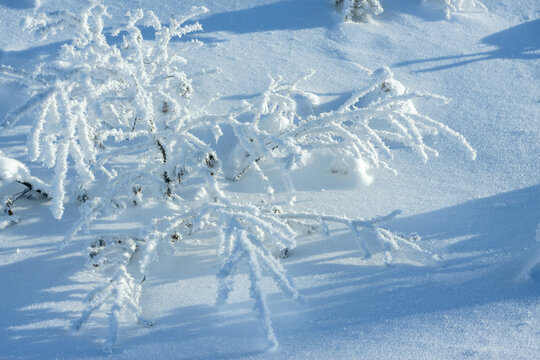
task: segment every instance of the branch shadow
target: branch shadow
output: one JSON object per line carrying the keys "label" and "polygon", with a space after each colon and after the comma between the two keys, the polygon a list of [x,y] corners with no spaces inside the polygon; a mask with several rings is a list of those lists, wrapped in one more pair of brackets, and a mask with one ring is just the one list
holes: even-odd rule
{"label": "branch shadow", "polygon": [[[250,7],[245,9],[212,14],[196,19],[203,26],[203,33],[197,32],[185,34],[180,39],[174,38],[170,42],[189,42],[193,40],[199,40],[206,44],[217,44],[225,41],[209,34],[217,32],[227,32],[237,34],[244,34],[271,31],[288,30],[298,30],[322,27],[335,23],[328,5],[324,1],[312,0],[284,0],[274,3]],[[151,41],[155,40],[155,30],[151,27],[139,26],[144,39]],[[110,32],[106,35],[108,44],[120,44],[125,33],[121,32],[116,36],[112,36]],[[187,26],[195,21],[187,21]]]}
{"label": "branch shadow", "polygon": [[90,358],[101,355],[92,349],[98,348],[86,339],[78,336],[70,336],[69,329],[72,320],[78,317],[79,313],[73,310],[69,304],[80,301],[84,295],[81,285],[77,280],[71,278],[73,268],[79,264],[80,259],[77,255],[71,256],[60,256],[55,246],[46,246],[38,251],[39,255],[17,262],[2,267],[3,278],[2,285],[4,289],[0,302],[3,314],[0,318],[0,332],[4,335],[0,336],[0,359],[37,359],[63,357],[75,358],[85,354]]}
{"label": "branch shadow", "polygon": [[[307,304],[293,304],[279,293],[269,294],[268,299],[275,331],[285,351],[291,351],[291,347],[323,340],[327,334],[341,333],[345,329],[366,329],[387,322],[418,315],[451,313],[509,301],[531,304],[538,300],[540,293],[540,278],[537,285],[514,280],[530,251],[539,245],[534,242],[534,232],[540,217],[540,184],[531,187],[465,203],[419,215],[394,220],[388,226],[396,231],[417,232],[423,238],[424,246],[439,252],[443,260],[434,265],[416,266],[404,263],[387,266],[354,264],[354,259],[359,257],[356,241],[342,231],[334,232],[327,238],[317,237],[304,239],[288,258],[281,261],[293,279],[312,279],[298,281],[301,293],[307,300]],[[252,304],[250,300],[244,300],[219,308],[208,305],[179,307],[156,320],[155,334],[135,334],[124,343],[127,348],[135,349],[140,343],[166,348],[176,343],[184,352],[178,358],[213,359],[258,356],[263,346],[262,333],[255,316],[250,310]]]}
{"label": "branch shadow", "polygon": [[[364,328],[406,317],[427,314],[438,314],[475,308],[479,306],[512,301],[535,304],[540,296],[540,278],[525,282],[518,281],[517,277],[532,252],[540,253],[539,244],[534,241],[536,225],[540,219],[540,184],[531,187],[465,203],[423,214],[394,220],[388,227],[397,231],[416,232],[423,238],[424,246],[439,252],[442,258],[438,265],[417,266],[397,264],[388,267],[348,265],[345,257],[323,257],[294,260],[296,256],[301,256],[326,248],[321,242],[300,244],[285,265],[290,275],[297,279],[324,274],[325,280],[316,285],[302,289],[301,293],[307,298],[309,304],[293,315],[279,310],[279,305],[274,303],[273,319],[278,337],[280,332],[306,338],[317,338],[323,329]],[[332,243],[326,249],[343,248],[349,239],[334,237],[327,240]],[[352,248],[352,243],[345,247]]]}
{"label": "branch shadow", "polygon": [[[165,358],[186,359],[228,359],[249,357],[264,353],[264,333],[258,328],[259,324],[252,314],[246,313],[231,315],[226,313],[223,308],[205,305],[193,305],[179,308],[170,313],[155,319],[155,325],[146,332],[140,332],[135,329],[131,329],[131,334],[126,334],[126,341],[121,344],[126,353],[139,351],[143,344],[145,352],[154,349],[163,349]],[[247,303],[235,304],[235,308],[251,306]],[[177,346],[180,351],[175,351]]]}
{"label": "branch shadow", "polygon": [[485,45],[496,47],[494,50],[467,54],[437,57],[425,59],[411,60],[395,63],[394,66],[401,67],[429,63],[436,63],[441,64],[414,71],[418,73],[437,71],[466,65],[475,62],[499,59],[510,59],[533,60],[540,59],[540,26],[540,19],[536,19],[515,26],[488,36],[482,39],[481,43]]}
{"label": "branch shadow", "polygon": [[38,64],[53,61],[56,57],[60,49],[66,42],[61,41],[37,46],[23,50],[3,51],[0,48],[0,63],[12,66],[17,69],[27,69]]}
{"label": "branch shadow", "polygon": [[0,0],[0,6],[5,6],[14,9],[26,9],[33,8],[35,5],[35,0]]}
{"label": "branch shadow", "polygon": [[[540,278],[521,283],[515,279],[529,254],[539,248],[534,233],[540,217],[540,184],[526,188],[464,203],[422,214],[393,220],[387,225],[392,230],[405,233],[416,232],[423,238],[421,246],[442,256],[439,263],[419,266],[400,262],[389,266],[362,264],[355,239],[343,231],[332,231],[330,237],[309,237],[301,239],[290,257],[281,261],[293,279],[297,279],[301,293],[307,300],[307,304],[293,304],[280,293],[270,293],[268,300],[275,331],[286,352],[299,344],[313,344],[329,335],[344,334],[345,328],[362,329],[410,316],[445,313],[508,301],[536,302],[540,295]],[[174,301],[166,306],[170,310],[154,319],[155,327],[144,329],[133,326],[123,326],[119,350],[125,358],[157,351],[166,358],[205,359],[223,359],[264,356],[264,336],[252,308],[252,301],[244,298],[218,308],[210,304],[184,305],[173,296],[184,291],[201,291],[207,296],[209,283],[167,293],[157,291],[160,285],[172,286],[179,281],[206,278],[214,272],[215,261],[209,258],[212,246],[205,244],[200,247],[195,240],[181,257],[166,257],[149,281],[145,303]],[[71,311],[59,311],[44,305],[65,298],[80,299],[84,292],[76,289],[77,282],[67,277],[80,260],[74,257],[57,257],[47,251],[43,256],[2,267],[6,274],[20,274],[19,278],[4,280],[3,286],[15,290],[6,297],[0,298],[0,306],[9,313],[19,314],[9,319],[0,319],[1,328],[7,336],[0,340],[3,356],[25,359],[56,356],[76,357],[82,354],[89,358],[104,357],[99,345],[86,339],[102,339],[103,328],[93,326],[78,337],[65,337],[66,330],[52,322],[78,316]],[[33,271],[36,264],[45,269],[55,269],[56,278],[45,272]],[[188,271],[177,271],[179,263]],[[27,324],[44,324],[33,328]]]}

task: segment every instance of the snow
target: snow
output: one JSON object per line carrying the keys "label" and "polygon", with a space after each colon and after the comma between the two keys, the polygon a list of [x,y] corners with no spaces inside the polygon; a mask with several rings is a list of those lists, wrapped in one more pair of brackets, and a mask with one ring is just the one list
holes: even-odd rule
{"label": "snow", "polygon": [[[369,80],[370,72],[386,66],[393,72],[397,90],[441,95],[451,102],[416,100],[413,108],[463,135],[478,154],[473,162],[455,137],[429,137],[425,143],[440,154],[424,163],[415,152],[398,148],[391,163],[398,173],[356,164],[360,176],[315,172],[330,163],[323,157],[293,173],[297,209],[353,218],[369,218],[401,209],[402,215],[388,223],[387,228],[419,245],[423,255],[394,252],[390,266],[382,254],[365,259],[356,240],[344,226],[331,226],[328,238],[319,234],[301,237],[288,258],[279,260],[306,303],[289,302],[270,278],[254,274],[268,293],[266,301],[279,347],[275,352],[266,352],[265,332],[252,309],[248,266],[240,264],[227,304],[215,306],[219,283],[215,275],[220,266],[216,256],[217,240],[189,238],[172,251],[160,254],[141,293],[142,316],[153,321],[153,327],[144,327],[122,318],[113,355],[102,352],[107,330],[107,312],[99,312],[76,333],[70,328],[84,310],[84,297],[101,282],[98,274],[86,269],[88,236],[83,234],[59,250],[59,245],[79,216],[76,202],[56,205],[65,208],[63,220],[53,219],[47,204],[21,198],[15,210],[21,221],[0,231],[0,359],[221,359],[375,359],[473,359],[496,358],[531,359],[540,357],[540,63],[540,13],[535,0],[482,0],[488,10],[454,13],[447,20],[441,8],[417,1],[382,0],[383,13],[364,24],[345,22],[326,0],[151,1],[125,0],[109,2],[112,18],[139,7],[152,10],[160,17],[185,14],[193,5],[204,5],[211,10],[198,18],[205,31],[187,36],[185,40],[201,39],[205,45],[193,48],[184,40],[174,43],[187,59],[187,76],[193,78],[194,102],[220,94],[220,99],[208,106],[221,114],[263,94],[279,75],[289,84],[315,70],[315,74],[301,86],[316,96],[318,112],[333,111]],[[25,15],[32,12],[33,1],[1,1],[0,9],[0,64],[27,70],[34,64],[54,58],[62,41],[61,33],[44,45],[20,28]],[[27,117],[15,129],[0,128],[0,195],[0,199],[21,189],[11,182],[27,179],[51,180],[39,164],[28,162],[27,136],[31,133]],[[131,232],[146,226],[153,214],[131,218],[129,212],[122,216],[111,214],[97,220],[93,228],[97,233],[113,229]],[[0,85],[0,119],[25,102],[21,86],[8,82]],[[227,189],[239,197],[256,200],[262,180],[253,171]],[[281,131],[291,122],[289,117],[263,119],[268,130]],[[276,173],[267,172],[284,207],[289,199]],[[41,1],[43,7],[77,9],[79,1]],[[201,68],[207,69],[208,76],[196,76]],[[343,171],[350,163],[333,165]]]}
{"label": "snow", "polygon": [[7,182],[23,181],[31,175],[27,167],[21,162],[14,159],[3,156],[0,151],[0,181]]}
{"label": "snow", "polygon": [[0,187],[15,183],[23,183],[30,184],[34,190],[46,192],[48,191],[48,185],[39,179],[31,175],[27,166],[21,162],[15,159],[5,156],[0,150]]}

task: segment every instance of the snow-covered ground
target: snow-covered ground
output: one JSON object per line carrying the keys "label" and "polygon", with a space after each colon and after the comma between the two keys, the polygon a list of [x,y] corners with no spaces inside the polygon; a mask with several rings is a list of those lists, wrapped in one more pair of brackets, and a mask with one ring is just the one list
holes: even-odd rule
{"label": "snow-covered ground", "polygon": [[[265,279],[271,316],[280,347],[276,352],[266,352],[263,332],[253,312],[246,274],[236,276],[236,287],[227,305],[215,306],[217,261],[214,241],[187,240],[175,254],[161,254],[144,286],[141,303],[144,316],[153,320],[154,326],[146,329],[131,322],[122,323],[114,354],[103,353],[102,344],[107,327],[104,313],[92,318],[80,331],[72,332],[70,326],[83,309],[82,299],[96,285],[86,266],[84,236],[61,249],[57,246],[78,216],[75,203],[67,203],[63,220],[54,220],[43,200],[21,202],[16,209],[21,221],[0,231],[0,359],[384,359],[540,359],[540,245],[535,236],[540,215],[540,9],[536,0],[482,0],[488,11],[463,12],[446,19],[442,10],[418,0],[382,0],[385,11],[368,24],[344,23],[327,0],[189,0],[111,1],[109,8],[114,20],[139,7],[153,10],[160,17],[186,13],[193,5],[209,7],[210,12],[198,18],[205,31],[185,36],[205,42],[196,48],[183,41],[174,43],[188,60],[186,73],[192,76],[202,68],[222,70],[192,80],[198,101],[222,95],[211,107],[217,114],[238,107],[267,89],[270,74],[294,82],[313,69],[316,73],[302,85],[321,98],[321,113],[342,102],[370,77],[366,71],[388,66],[396,79],[412,91],[434,93],[452,100],[447,104],[421,99],[415,103],[419,111],[463,134],[478,153],[473,162],[455,139],[446,137],[427,139],[441,154],[423,164],[418,155],[406,149],[396,152],[391,164],[399,174],[382,169],[371,171],[375,181],[369,186],[349,175],[330,174],[316,177],[309,167],[294,173],[298,209],[335,215],[367,218],[401,209],[403,215],[385,225],[391,230],[418,240],[421,247],[439,260],[400,258],[387,267],[378,257],[364,260],[356,242],[344,229],[333,228],[329,236],[303,236],[289,258],[280,260],[307,302],[299,304],[287,301],[270,279]],[[33,0],[0,0],[0,64],[24,69],[54,57],[61,44],[62,34],[45,45],[20,29],[25,14],[32,12]],[[22,121],[20,127],[0,129],[0,151],[28,165],[34,176],[48,176],[44,170],[27,162],[26,138],[30,122]],[[26,99],[22,87],[9,82],[0,86],[0,119]],[[134,230],[150,218],[102,218],[94,224],[95,230]],[[233,185],[228,191],[249,199],[258,179],[247,174],[245,181]],[[44,6],[76,8],[80,1],[42,1]],[[17,190],[18,183],[0,187],[0,198]],[[8,170],[8,161],[0,152],[0,174]]]}

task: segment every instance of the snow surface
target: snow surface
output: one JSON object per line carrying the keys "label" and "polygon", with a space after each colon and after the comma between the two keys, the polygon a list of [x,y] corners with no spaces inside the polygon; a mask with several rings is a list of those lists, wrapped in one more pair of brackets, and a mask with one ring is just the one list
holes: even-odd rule
{"label": "snow surface", "polygon": [[[393,231],[418,234],[421,247],[441,258],[438,262],[400,263],[385,267],[376,259],[362,260],[356,242],[336,228],[329,238],[310,236],[303,237],[290,257],[281,261],[308,302],[300,305],[286,301],[268,278],[269,304],[280,347],[274,354],[265,352],[264,335],[251,309],[246,275],[239,275],[230,303],[216,308],[215,247],[211,242],[188,241],[176,255],[163,254],[145,285],[142,301],[143,314],[156,324],[150,329],[127,323],[121,327],[116,352],[109,357],[101,348],[106,325],[104,316],[98,317],[79,332],[71,333],[70,324],[82,312],[82,299],[95,284],[84,268],[83,243],[75,241],[60,251],[57,245],[78,215],[75,204],[67,204],[64,220],[54,220],[45,206],[28,201],[18,205],[22,222],[0,231],[0,359],[231,359],[242,358],[265,359],[540,359],[540,252],[537,231],[540,212],[540,12],[536,0],[483,0],[489,11],[455,14],[447,21],[443,13],[418,1],[383,0],[384,13],[368,24],[343,23],[326,0],[300,0],[218,1],[122,0],[111,2],[110,11],[115,16],[138,7],[154,10],[159,16],[184,13],[194,5],[204,5],[212,11],[199,20],[206,31],[187,37],[204,41],[205,45],[194,49],[177,42],[188,62],[188,76],[202,68],[221,69],[219,76],[195,77],[193,86],[203,99],[221,93],[221,99],[213,105],[217,110],[229,109],[265,90],[270,76],[280,75],[293,82],[313,68],[316,72],[306,86],[321,98],[321,107],[345,99],[367,76],[358,65],[374,70],[387,65],[406,88],[443,95],[453,100],[447,105],[418,101],[418,109],[464,135],[477,152],[477,159],[471,162],[457,144],[442,138],[433,140],[441,156],[422,164],[414,153],[403,150],[391,163],[399,172],[398,177],[383,169],[373,172],[374,182],[368,187],[336,174],[315,179],[309,169],[295,173],[298,207],[339,215],[369,217],[402,209],[403,215],[387,225]],[[0,64],[27,67],[53,57],[61,43],[61,36],[42,46],[30,35],[21,32],[20,22],[35,2],[0,0]],[[28,125],[12,129],[0,128],[0,148],[7,157],[25,160]],[[0,118],[24,100],[21,87],[8,82],[0,87]],[[146,220],[110,217],[98,221],[95,229],[135,229]],[[247,179],[247,186],[235,185],[239,196],[249,196],[256,179]],[[77,7],[79,1],[43,1],[44,6]],[[40,178],[39,166],[29,170]],[[2,199],[9,189],[0,188]]]}

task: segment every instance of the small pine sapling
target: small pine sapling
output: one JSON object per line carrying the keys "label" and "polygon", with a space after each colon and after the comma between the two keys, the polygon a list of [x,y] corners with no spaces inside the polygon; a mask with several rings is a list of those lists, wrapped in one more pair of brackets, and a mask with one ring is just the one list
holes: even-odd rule
{"label": "small pine sapling", "polygon": [[380,14],[384,11],[379,1],[380,0],[335,0],[334,5],[344,13],[344,17],[346,21],[359,22],[368,22],[372,17]]}

